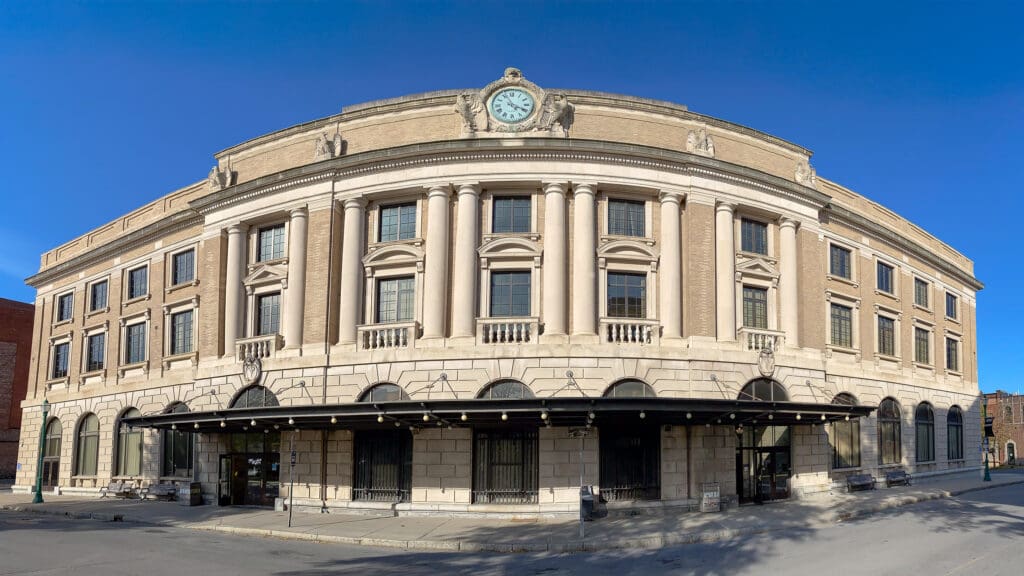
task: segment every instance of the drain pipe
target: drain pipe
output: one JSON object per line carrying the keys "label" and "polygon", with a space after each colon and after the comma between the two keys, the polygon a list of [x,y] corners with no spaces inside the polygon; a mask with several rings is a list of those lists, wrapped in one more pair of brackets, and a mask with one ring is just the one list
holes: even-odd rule
{"label": "drain pipe", "polygon": [[686,461],[686,496],[687,500],[691,499],[691,465],[692,461],[691,440],[691,427],[687,424],[685,427],[685,439]]}

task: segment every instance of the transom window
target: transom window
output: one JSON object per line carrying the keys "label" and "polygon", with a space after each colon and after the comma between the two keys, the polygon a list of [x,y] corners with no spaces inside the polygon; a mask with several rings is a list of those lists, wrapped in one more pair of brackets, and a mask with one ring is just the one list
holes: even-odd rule
{"label": "transom window", "polygon": [[257,296],[257,335],[268,335],[278,333],[280,326],[280,293],[276,292],[274,293],[264,294]]}
{"label": "transom window", "polygon": [[647,303],[646,298],[646,275],[642,274],[614,273],[610,271],[607,275],[607,313],[609,317],[630,318],[646,318]]}
{"label": "transom window", "polygon": [[268,388],[258,385],[254,385],[245,389],[239,393],[231,404],[230,408],[246,408],[275,407],[280,405],[276,396]]}
{"label": "transom window", "polygon": [[87,342],[87,348],[86,371],[93,371],[103,369],[105,364],[106,333],[88,335]]}
{"label": "transom window", "polygon": [[946,293],[946,317],[953,319],[957,319],[957,296],[950,293]]}
{"label": "transom window", "polygon": [[852,278],[852,254],[850,250],[834,244],[830,246],[830,274],[834,276],[850,279]]}
{"label": "transom window", "polygon": [[892,356],[896,356],[895,333],[895,320],[891,318],[883,316],[878,316],[878,352],[883,355]]}
{"label": "transom window", "polygon": [[185,310],[171,315],[170,355],[189,353],[193,351],[192,337],[193,317],[193,310]]}
{"label": "transom window", "polygon": [[[860,434],[860,421],[857,417],[842,421],[834,421],[832,425],[833,469],[860,467],[861,463]],[[840,393],[833,399],[832,404],[844,406],[853,406],[857,405],[856,399],[848,393]]]}
{"label": "transom window", "polygon": [[381,207],[380,218],[379,241],[384,242],[410,239],[415,237],[416,231],[416,202]]}
{"label": "transom window", "polygon": [[63,342],[53,345],[53,359],[51,371],[51,379],[65,378],[68,374],[68,369],[70,342]]}
{"label": "transom window", "polygon": [[747,286],[743,286],[743,326],[751,328],[762,329],[768,329],[767,294],[767,289],[763,288]]}
{"label": "transom window", "polygon": [[741,251],[766,255],[768,254],[768,226],[763,222],[743,218],[741,221]]}
{"label": "transom window", "polygon": [[414,319],[415,281],[413,276],[383,279],[378,282],[377,307],[377,323],[388,323],[409,322]]}
{"label": "transom window", "polygon": [[83,418],[79,425],[77,436],[75,470],[75,475],[92,476],[97,474],[99,435],[99,421],[96,415],[90,413]]}
{"label": "transom window", "polygon": [[194,250],[190,249],[173,255],[172,260],[172,286],[194,281]]}
{"label": "transom window", "polygon": [[956,406],[952,406],[947,413],[947,454],[948,460],[962,460],[964,457],[963,444],[963,417],[961,409]]}
{"label": "transom window", "polygon": [[608,234],[641,237],[645,237],[645,205],[644,201],[620,200],[608,200]]}
{"label": "transom window", "polygon": [[408,395],[403,388],[395,384],[389,383],[384,383],[375,385],[363,393],[358,402],[380,402],[403,401],[410,399]]}
{"label": "transom window", "polygon": [[280,259],[284,257],[284,244],[285,228],[284,223],[261,228],[258,230],[257,261],[262,262]]}
{"label": "transom window", "polygon": [[608,388],[604,394],[605,397],[624,398],[651,398],[656,397],[656,394],[651,386],[642,381],[633,379],[628,379],[617,382]]}
{"label": "transom window", "polygon": [[924,308],[929,308],[929,283],[919,278],[915,278],[915,304],[916,304]]}
{"label": "transom window", "polygon": [[133,269],[128,272],[128,299],[139,298],[148,294],[148,267],[143,266]]}
{"label": "transom window", "polygon": [[958,350],[958,341],[952,338],[946,337],[946,369],[952,371],[959,371]]}
{"label": "transom window", "polygon": [[929,331],[923,328],[915,327],[914,331],[915,335],[915,362],[926,364],[930,362],[929,345]]}
{"label": "transom window", "polygon": [[91,285],[90,289],[89,306],[89,311],[94,311],[106,308],[108,301],[108,281],[104,280]]}
{"label": "transom window", "polygon": [[877,290],[890,294],[894,293],[894,268],[891,266],[883,262],[877,262]]}
{"label": "transom window", "polygon": [[133,364],[145,361],[146,357],[146,322],[142,322],[129,325],[125,328],[125,364]]}
{"label": "transom window", "polygon": [[883,465],[900,463],[902,459],[901,450],[901,419],[899,406],[896,401],[891,398],[886,398],[880,403],[878,411],[878,431],[879,463]]}
{"label": "transom window", "polygon": [[531,310],[530,296],[531,282],[531,273],[527,271],[515,271],[511,272],[491,272],[491,281],[490,317],[521,317],[530,316]]}
{"label": "transom window", "polygon": [[915,412],[916,444],[916,462],[929,462],[935,460],[934,423],[934,414],[931,405],[923,402],[919,404]]}
{"label": "transom window", "polygon": [[74,294],[71,292],[61,295],[57,297],[57,321],[59,322],[69,320],[71,319],[73,310],[73,300]]}
{"label": "transom window", "polygon": [[477,398],[486,399],[527,399],[535,397],[532,391],[524,384],[516,380],[507,379],[494,382],[481,391]]}
{"label": "transom window", "polygon": [[852,327],[852,308],[838,304],[833,303],[831,306],[831,343],[836,346],[840,346],[848,348],[853,348]]}
{"label": "transom window", "polygon": [[757,401],[782,402],[788,401],[788,395],[784,387],[778,382],[769,378],[758,378],[747,383],[740,392],[738,396],[738,400]]}
{"label": "transom window", "polygon": [[495,197],[493,204],[493,218],[492,233],[531,233],[531,198],[527,196],[510,196],[508,197]]}

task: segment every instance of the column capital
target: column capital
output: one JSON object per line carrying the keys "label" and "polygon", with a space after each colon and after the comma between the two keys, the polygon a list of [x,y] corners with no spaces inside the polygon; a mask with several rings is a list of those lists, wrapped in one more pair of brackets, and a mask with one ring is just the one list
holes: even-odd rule
{"label": "column capital", "polygon": [[574,195],[585,194],[594,195],[597,184],[596,182],[574,182],[573,187],[573,191]]}
{"label": "column capital", "polygon": [[227,229],[228,234],[235,235],[239,234],[243,234],[248,230],[248,225],[238,223],[236,224],[230,225]]}
{"label": "column capital", "polygon": [[293,209],[289,210],[289,216],[294,219],[295,218],[303,218],[308,216],[308,208],[304,206],[293,208]]}
{"label": "column capital", "polygon": [[365,208],[367,204],[367,200],[361,196],[356,198],[349,198],[342,201],[343,205],[346,210],[353,209],[361,209]]}
{"label": "column capital", "polygon": [[467,194],[477,196],[480,194],[481,188],[479,182],[466,182],[456,184],[458,197]]}
{"label": "column capital", "polygon": [[792,228],[795,230],[799,228],[800,224],[798,220],[788,217],[784,216],[780,218],[780,228]]}
{"label": "column capital", "polygon": [[664,204],[665,203],[673,203],[680,204],[685,195],[686,194],[678,191],[670,190],[662,190],[659,194],[659,201]]}
{"label": "column capital", "polygon": [[451,186],[446,183],[442,184],[438,184],[427,186],[427,194],[428,198],[432,198],[443,194],[446,198],[450,196],[451,190]]}
{"label": "column capital", "polygon": [[724,202],[721,201],[716,204],[716,212],[727,212],[731,214],[735,211],[736,207],[736,203]]}
{"label": "column capital", "polygon": [[542,185],[544,194],[555,193],[562,194],[564,195],[568,187],[566,182],[543,182]]}

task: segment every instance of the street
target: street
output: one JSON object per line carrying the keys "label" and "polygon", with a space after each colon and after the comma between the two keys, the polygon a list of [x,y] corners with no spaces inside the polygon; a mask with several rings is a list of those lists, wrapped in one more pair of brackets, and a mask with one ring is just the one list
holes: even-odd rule
{"label": "street", "polygon": [[318,574],[403,574],[412,576],[446,574],[554,574],[614,575],[663,573],[682,574],[785,574],[789,575],[856,574],[954,574],[1019,575],[1024,562],[1024,485],[1015,485],[969,493],[957,498],[925,502],[843,524],[816,529],[778,531],[742,539],[653,550],[619,550],[602,553],[562,554],[429,553],[260,538],[125,523],[67,519],[48,515],[0,512],[0,575],[178,575],[183,574],[304,576]]}

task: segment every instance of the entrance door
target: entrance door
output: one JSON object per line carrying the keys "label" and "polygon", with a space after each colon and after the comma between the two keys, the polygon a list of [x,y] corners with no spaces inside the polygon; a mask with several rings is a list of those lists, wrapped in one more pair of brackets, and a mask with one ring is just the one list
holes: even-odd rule
{"label": "entrance door", "polygon": [[746,428],[740,436],[736,460],[740,502],[760,502],[784,499],[789,497],[788,479],[791,475],[791,458],[789,434],[789,428],[780,426]]}
{"label": "entrance door", "polygon": [[629,428],[617,428],[605,427],[601,429],[599,479],[601,495],[611,501],[632,500],[656,500],[660,498],[660,429],[656,426]]}
{"label": "entrance door", "polygon": [[1007,463],[1011,465],[1015,464],[1015,443],[1009,442],[1007,445],[1006,453],[1007,457]]}

